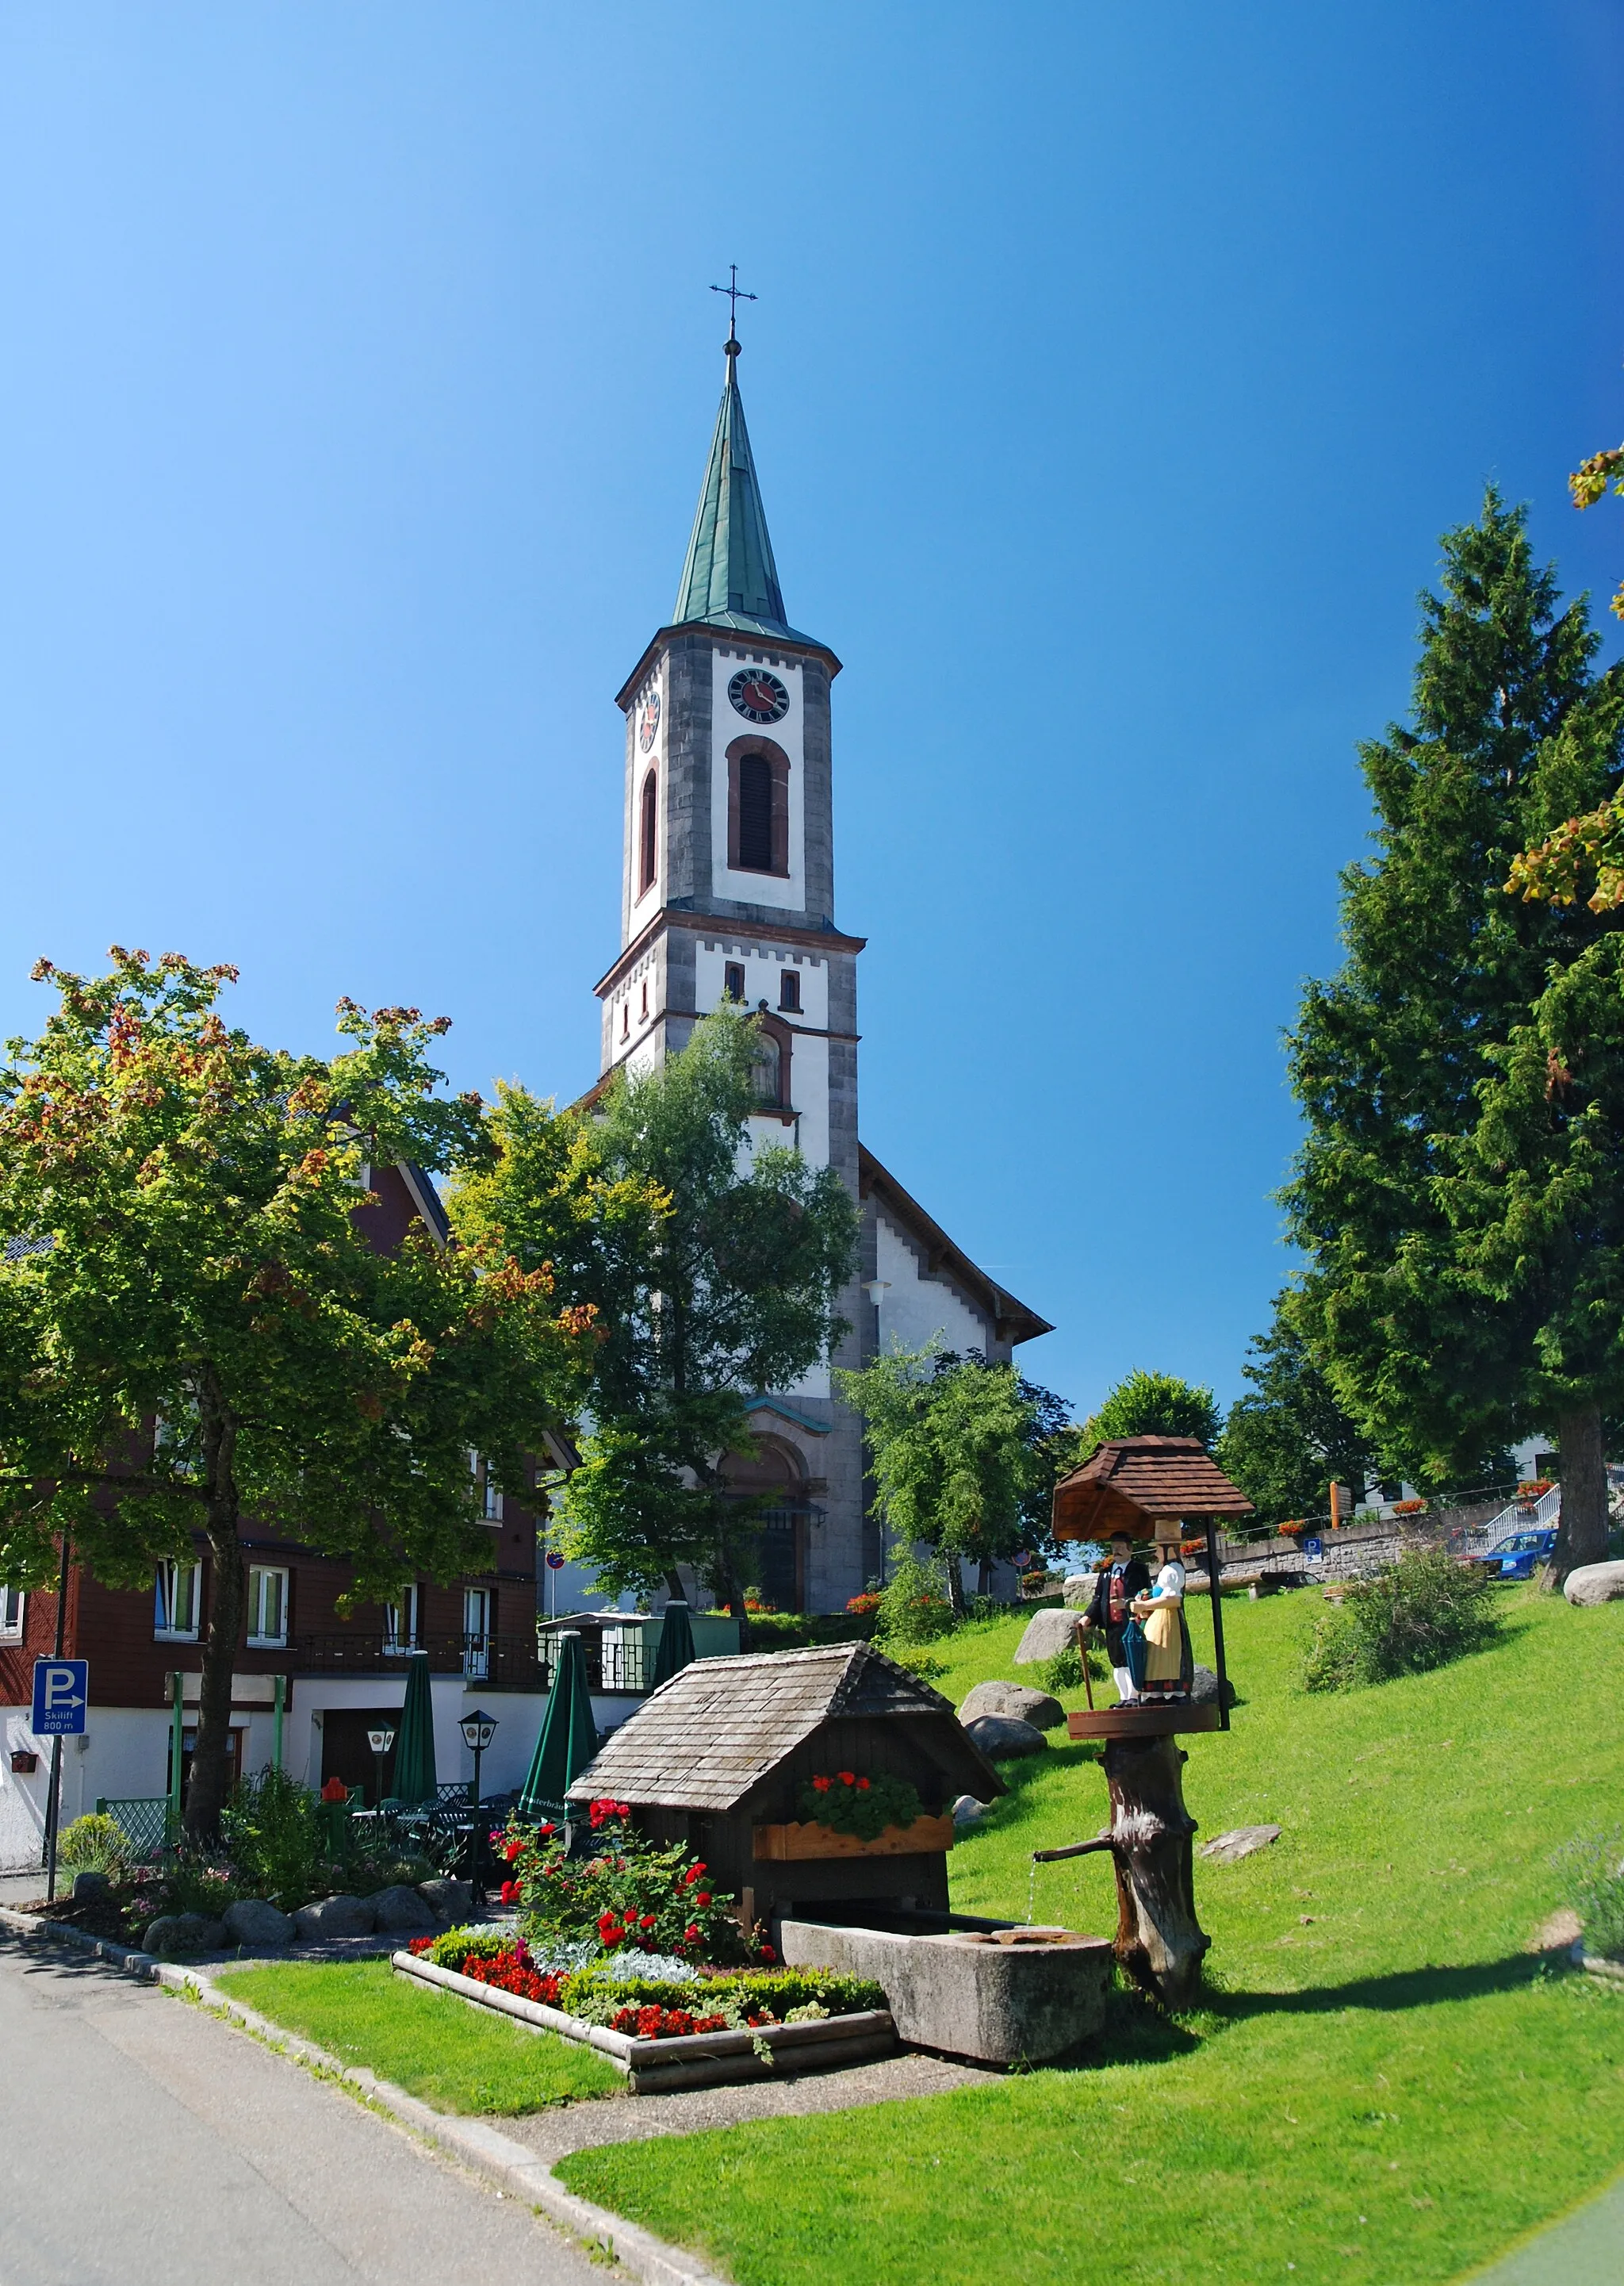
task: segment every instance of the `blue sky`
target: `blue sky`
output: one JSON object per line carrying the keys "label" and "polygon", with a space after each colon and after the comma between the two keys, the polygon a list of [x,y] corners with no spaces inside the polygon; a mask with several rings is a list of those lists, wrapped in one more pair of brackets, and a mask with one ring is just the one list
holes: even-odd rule
{"label": "blue sky", "polygon": [[239,1018],[275,1042],[324,1044],[340,993],[449,1013],[455,1082],[511,1075],[567,1098],[596,1076],[595,980],[616,950],[620,733],[612,695],[672,603],[720,380],[726,263],[754,289],[741,374],[788,611],[846,661],[836,690],[837,918],[870,939],[861,978],[865,1138],[936,1216],[1058,1328],[1024,1360],[1083,1409],[1135,1363],[1212,1380],[1226,1399],[1287,1264],[1271,1199],[1295,1143],[1279,1045],[1303,976],[1334,963],[1336,877],[1368,830],[1353,747],[1407,706],[1418,589],[1489,477],[1520,501],[1569,586],[1609,595],[1624,566],[1624,518],[1567,506],[1565,472],[1624,431],[1624,21],[1609,0],[1283,5],[538,5],[0,3],[0,1029],[38,1025],[33,958],[92,966],[113,940],[239,963]]}

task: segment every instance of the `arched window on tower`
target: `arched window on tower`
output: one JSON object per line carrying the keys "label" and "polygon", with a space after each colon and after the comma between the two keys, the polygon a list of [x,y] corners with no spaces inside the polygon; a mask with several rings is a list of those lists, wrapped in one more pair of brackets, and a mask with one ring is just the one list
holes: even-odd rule
{"label": "arched window on tower", "polygon": [[641,791],[639,824],[639,895],[647,892],[655,883],[657,863],[657,774],[651,769],[644,779]]}
{"label": "arched window on tower", "polygon": [[757,737],[736,740],[728,749],[728,864],[734,870],[788,876],[788,760],[782,751]]}
{"label": "arched window on tower", "polygon": [[741,869],[765,871],[773,869],[773,775],[769,761],[761,754],[742,756],[739,768],[739,863]]}

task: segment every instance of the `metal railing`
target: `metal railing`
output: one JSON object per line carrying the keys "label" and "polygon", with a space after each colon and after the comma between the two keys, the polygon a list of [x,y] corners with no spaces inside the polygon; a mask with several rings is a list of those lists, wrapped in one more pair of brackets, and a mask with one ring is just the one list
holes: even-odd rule
{"label": "metal railing", "polygon": [[1492,1554],[1521,1532],[1556,1526],[1560,1522],[1561,1486],[1557,1483],[1532,1501],[1513,1501],[1483,1525],[1450,1533],[1447,1543],[1450,1553],[1459,1555]]}
{"label": "metal railing", "polygon": [[294,1637],[288,1648],[288,1667],[296,1673],[401,1675],[405,1659],[416,1651],[426,1652],[431,1674],[455,1675],[502,1688],[541,1691],[550,1687],[546,1661],[535,1636],[423,1632],[413,1644],[384,1635],[349,1630]]}

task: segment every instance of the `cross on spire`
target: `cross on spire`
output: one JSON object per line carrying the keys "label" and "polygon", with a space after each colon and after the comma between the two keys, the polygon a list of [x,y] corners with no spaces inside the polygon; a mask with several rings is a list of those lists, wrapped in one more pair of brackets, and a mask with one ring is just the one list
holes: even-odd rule
{"label": "cross on spire", "polygon": [[755,294],[737,288],[737,263],[730,264],[730,283],[726,288],[712,284],[710,290],[725,295],[730,299],[729,340],[724,348],[730,358],[738,354],[740,348],[736,334],[736,305],[740,299],[753,301],[759,297]]}

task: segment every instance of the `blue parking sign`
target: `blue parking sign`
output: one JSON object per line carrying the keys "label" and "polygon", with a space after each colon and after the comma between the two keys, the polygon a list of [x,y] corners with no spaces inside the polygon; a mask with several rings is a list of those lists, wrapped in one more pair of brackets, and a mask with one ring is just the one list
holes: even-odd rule
{"label": "blue parking sign", "polygon": [[31,1730],[35,1737],[54,1737],[82,1734],[85,1730],[88,1702],[88,1661],[83,1659],[43,1659],[35,1661]]}

